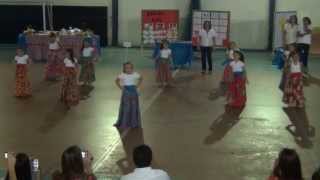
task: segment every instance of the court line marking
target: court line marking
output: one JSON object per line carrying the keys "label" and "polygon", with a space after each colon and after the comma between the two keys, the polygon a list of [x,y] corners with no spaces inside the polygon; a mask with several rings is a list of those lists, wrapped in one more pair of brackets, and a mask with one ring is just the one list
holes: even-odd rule
{"label": "court line marking", "polygon": [[[121,143],[121,139],[125,138],[129,132],[131,130],[129,129],[126,130],[120,134],[120,138],[118,138],[111,143],[106,149],[106,150],[94,164],[93,167],[93,172],[97,172],[102,166],[104,162],[108,159],[115,150],[117,146]],[[146,102],[142,108],[142,115],[149,109],[156,99],[160,96],[163,91],[163,88],[160,88],[151,98],[151,99]],[[179,70],[180,69],[178,69],[173,72],[173,77],[174,77],[178,74]]]}

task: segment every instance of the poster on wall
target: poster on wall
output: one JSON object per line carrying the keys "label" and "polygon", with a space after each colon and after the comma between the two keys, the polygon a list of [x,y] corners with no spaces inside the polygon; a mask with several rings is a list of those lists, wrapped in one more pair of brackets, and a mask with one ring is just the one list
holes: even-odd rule
{"label": "poster on wall", "polygon": [[177,10],[142,10],[142,24],[141,22],[142,28],[141,26],[142,32],[142,44],[155,44],[153,43],[158,42],[161,40],[166,39],[170,41],[173,41],[178,39],[178,33],[179,15],[179,11]]}
{"label": "poster on wall", "polygon": [[283,11],[279,12],[276,12],[274,16],[274,29],[273,44],[273,48],[276,48],[283,47],[283,35],[284,27],[286,23],[290,16],[295,15],[297,15],[297,12],[295,11]]}
{"label": "poster on wall", "polygon": [[203,27],[203,23],[206,21],[210,21],[212,25],[212,27],[217,33],[216,41],[216,45],[222,47],[226,44],[225,43],[229,41],[230,31],[230,12],[228,11],[193,11],[192,26],[192,39],[198,38],[197,37],[200,31]]}

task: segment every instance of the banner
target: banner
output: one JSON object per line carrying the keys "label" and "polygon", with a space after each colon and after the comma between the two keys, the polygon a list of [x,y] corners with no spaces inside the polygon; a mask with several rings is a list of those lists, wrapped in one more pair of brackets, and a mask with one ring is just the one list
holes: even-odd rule
{"label": "banner", "polygon": [[170,41],[177,40],[178,36],[179,13],[179,11],[177,10],[142,10],[142,43],[145,44],[152,44],[163,39],[167,39]]}
{"label": "banner", "polygon": [[273,44],[273,48],[276,48],[283,47],[283,35],[284,27],[286,23],[290,16],[295,15],[297,15],[297,12],[295,11],[285,11],[281,12],[276,12],[274,16],[274,29]]}
{"label": "banner", "polygon": [[217,33],[216,41],[216,45],[221,47],[227,45],[225,44],[229,41],[230,27],[230,12],[228,11],[200,11],[196,10],[198,11],[193,11],[192,26],[192,38],[194,43],[197,38],[200,31],[203,27],[203,23],[206,21],[210,21],[212,25],[212,27]]}

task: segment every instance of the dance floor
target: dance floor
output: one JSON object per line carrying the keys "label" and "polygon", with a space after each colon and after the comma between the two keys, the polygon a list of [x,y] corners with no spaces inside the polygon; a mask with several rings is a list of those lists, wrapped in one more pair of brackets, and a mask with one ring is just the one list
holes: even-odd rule
{"label": "dance floor", "polygon": [[[194,61],[192,68],[175,71],[175,88],[158,89],[154,79],[154,66],[149,49],[142,52],[137,49],[129,49],[129,60],[133,62],[137,71],[143,75],[144,81],[140,96],[142,112],[143,128],[119,132],[112,126],[117,119],[120,93],[114,83],[115,78],[121,70],[121,65],[125,60],[125,50],[118,48],[109,48],[104,50],[101,61],[97,66],[97,81],[88,99],[82,100],[78,106],[67,112],[58,101],[60,83],[42,82],[44,64],[40,63],[33,64],[30,69],[30,78],[32,82],[33,97],[25,100],[20,100],[13,97],[15,65],[11,62],[14,55],[14,49],[0,49],[0,115],[0,152],[25,152],[40,159],[40,164],[43,176],[48,175],[60,166],[60,157],[64,149],[68,146],[76,144],[92,152],[95,159],[93,166],[94,172],[111,176],[117,176],[131,171],[133,167],[131,159],[131,153],[134,146],[145,143],[151,146],[154,152],[154,166],[168,171],[173,180],[228,180],[232,179],[255,180],[265,179],[270,173],[275,159],[280,149],[284,147],[296,148],[301,157],[305,177],[309,178],[311,174],[320,163],[320,110],[320,57],[312,57],[310,61],[310,71],[312,76],[305,88],[305,93],[307,100],[306,108],[298,111],[284,108],[281,99],[281,93],[277,87],[282,73],[271,65],[272,56],[271,52],[246,52],[248,76],[250,83],[247,87],[248,102],[244,110],[225,109],[225,99],[218,94],[210,95],[219,85],[219,81],[223,70],[220,65],[224,58],[224,52],[216,52],[214,56],[216,66],[213,75],[200,76],[200,61]],[[304,125],[308,119],[314,128],[313,132],[308,133]],[[0,166],[3,170],[5,164],[2,159]],[[302,139],[295,138],[302,135]]]}

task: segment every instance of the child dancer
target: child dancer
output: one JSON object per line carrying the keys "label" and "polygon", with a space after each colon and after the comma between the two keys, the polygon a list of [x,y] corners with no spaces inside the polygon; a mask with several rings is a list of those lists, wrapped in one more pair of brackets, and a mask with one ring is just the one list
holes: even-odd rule
{"label": "child dancer", "polygon": [[228,49],[226,53],[227,58],[226,59],[223,63],[224,69],[223,77],[221,81],[221,90],[223,91],[223,95],[226,95],[228,100],[228,97],[227,90],[229,86],[230,85],[233,78],[232,68],[231,68],[230,64],[234,59],[234,52],[236,51],[240,51],[240,50],[235,42],[230,42],[229,48]]}
{"label": "child dancer", "polygon": [[31,60],[27,54],[25,54],[23,50],[19,48],[17,49],[17,53],[14,59],[16,64],[16,75],[15,79],[16,83],[15,88],[15,96],[18,97],[27,97],[31,96],[31,86],[28,77],[28,67],[27,65],[31,63]]}
{"label": "child dancer", "polygon": [[285,82],[283,98],[283,102],[289,106],[290,107],[300,107],[300,108],[304,107],[305,97],[304,99],[303,86],[303,82],[302,63],[301,65],[299,54],[296,52],[292,52],[294,53],[291,53],[290,57],[287,62],[288,70],[288,78],[286,82]]}
{"label": "child dancer", "polygon": [[45,79],[48,80],[57,80],[63,73],[63,64],[61,56],[61,53],[62,47],[56,34],[52,32],[49,36],[49,46],[48,57],[46,66]]}
{"label": "child dancer", "polygon": [[64,79],[62,85],[60,99],[68,108],[68,109],[72,106],[78,105],[80,97],[79,88],[77,82],[77,71],[78,67],[77,60],[74,56],[73,51],[72,49],[68,49],[67,52],[66,57],[64,60],[65,69],[64,72]]}
{"label": "child dancer", "polygon": [[248,83],[247,77],[246,74],[245,65],[244,61],[245,61],[243,53],[239,51],[234,51],[234,59],[230,64],[233,73],[233,77],[228,89],[228,93],[230,94],[230,98],[226,100],[228,100],[228,105],[234,107],[240,107],[238,108],[244,107],[247,99],[246,96],[246,83]]}
{"label": "child dancer", "polygon": [[137,128],[141,127],[141,118],[139,105],[139,101],[138,92],[137,90],[140,86],[142,82],[142,77],[136,72],[134,72],[134,68],[132,63],[128,62],[124,64],[123,65],[123,73],[122,73],[118,76],[116,80],[116,84],[122,91],[121,103],[120,106],[118,120],[114,126],[118,128],[124,129],[127,128]]}
{"label": "child dancer", "polygon": [[158,56],[156,60],[157,62],[157,68],[156,77],[158,84],[159,82],[159,87],[163,87],[167,85],[170,86],[171,86],[172,77],[170,68],[171,56],[172,52],[170,48],[169,50],[169,45],[168,41],[164,40],[163,40],[160,45],[160,49],[159,58]]}
{"label": "child dancer", "polygon": [[291,55],[296,52],[296,48],[295,45],[288,45],[288,49],[284,51],[284,60],[282,70],[282,75],[281,80],[279,86],[279,88],[283,93],[285,85],[288,78],[289,71],[288,60],[289,62],[291,57],[292,59],[292,56]]}
{"label": "child dancer", "polygon": [[84,48],[82,49],[81,58],[81,66],[80,81],[81,83],[82,81],[85,86],[91,86],[92,84],[95,80],[95,68],[94,64],[97,60],[97,54],[95,50],[91,45],[88,39],[87,41],[84,41]]}

